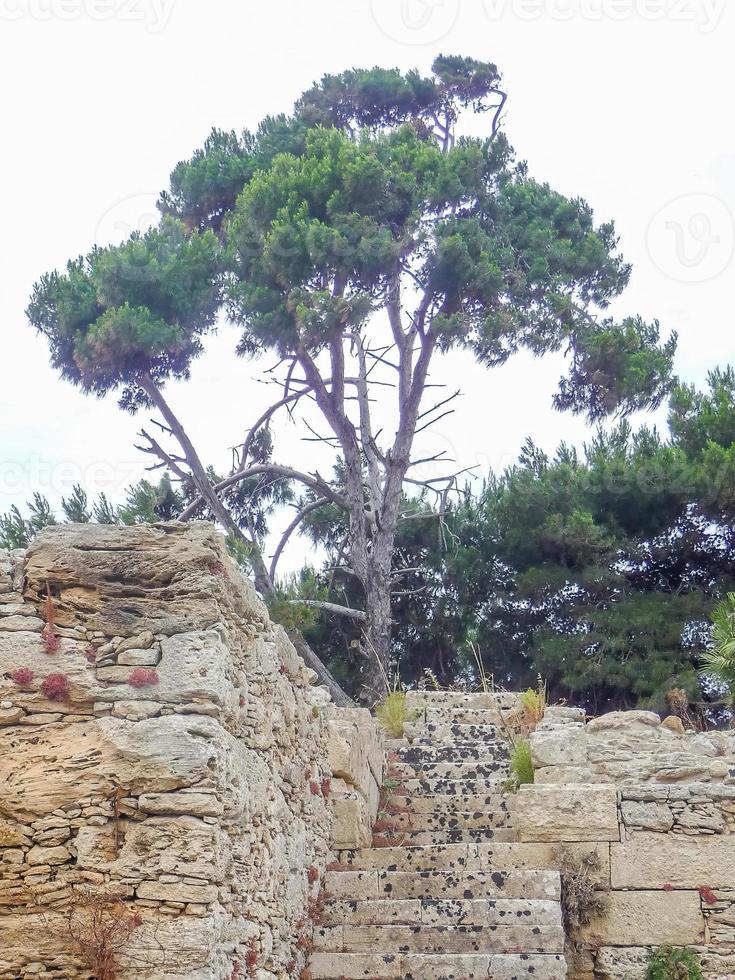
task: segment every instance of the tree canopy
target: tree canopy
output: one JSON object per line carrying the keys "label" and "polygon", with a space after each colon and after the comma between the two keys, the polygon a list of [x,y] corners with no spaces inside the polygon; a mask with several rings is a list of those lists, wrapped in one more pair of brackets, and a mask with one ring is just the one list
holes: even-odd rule
{"label": "tree canopy", "polygon": [[[584,414],[591,422],[659,405],[670,388],[676,337],[661,341],[659,324],[631,316],[618,323],[605,312],[630,278],[611,221],[597,223],[589,205],[531,177],[526,165],[518,162],[501,126],[507,97],[496,65],[467,57],[439,56],[430,75],[377,68],[326,76],[298,99],[291,116],[268,117],[253,134],[213,131],[203,147],[176,167],[160,200],[161,226],[69,263],[66,273],[45,275],[34,289],[28,318],[48,339],[54,364],[71,383],[97,395],[120,390],[123,408],[156,407],[175,446],[142,430],[143,446],[191,496],[182,519],[209,511],[249,554],[257,586],[265,596],[273,596],[275,564],[268,568],[261,553],[258,531],[245,520],[249,507],[232,510],[239,487],[289,480],[305,498],[286,535],[324,508],[340,510],[344,533],[335,560],[353,580],[355,602],[342,613],[360,624],[360,671],[367,700],[387,690],[392,669],[392,594],[402,592],[395,548],[407,491],[453,487],[456,473],[422,481],[412,477],[414,436],[446,412],[447,398],[425,405],[429,373],[439,356],[460,345],[489,367],[497,367],[521,349],[536,355],[564,351],[568,368],[554,400],[556,408]],[[246,434],[230,474],[215,480],[162,391],[170,379],[184,379],[220,312],[238,329],[237,353],[245,357],[273,351],[280,361],[271,376],[279,395],[260,419],[243,421]],[[311,433],[338,456],[332,478],[299,470],[273,452],[259,458],[258,443],[277,411],[309,405],[318,413],[320,429]],[[372,415],[377,388],[385,405],[392,398],[394,424],[377,431]],[[585,535],[575,511],[559,534],[572,541]],[[484,135],[468,135],[482,121]]]}

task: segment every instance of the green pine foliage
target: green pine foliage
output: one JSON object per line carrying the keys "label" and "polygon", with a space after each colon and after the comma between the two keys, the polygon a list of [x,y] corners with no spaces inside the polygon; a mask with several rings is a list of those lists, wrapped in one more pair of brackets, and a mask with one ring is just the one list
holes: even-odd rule
{"label": "green pine foliage", "polygon": [[735,592],[730,592],[714,609],[712,615],[712,648],[704,651],[701,660],[703,673],[725,688],[730,702],[735,704]]}
{"label": "green pine foliage", "polygon": [[[446,507],[439,518],[425,501],[405,500],[397,543],[395,567],[413,569],[400,579],[402,594],[394,599],[396,652],[405,684],[418,683],[429,669],[443,686],[477,683],[477,672],[466,642],[469,636],[481,651],[486,674],[507,689],[532,688],[539,673],[547,680],[550,704],[562,697],[592,712],[639,707],[667,711],[666,692],[682,687],[693,702],[717,699],[718,694],[698,670],[708,663],[711,612],[724,593],[735,588],[735,507],[729,497],[731,434],[735,429],[735,394],[728,369],[713,372],[704,393],[676,388],[671,396],[668,435],[646,427],[634,432],[627,423],[594,435],[580,452],[562,444],[552,458],[528,441],[517,464]],[[330,665],[350,660],[356,627],[325,615],[310,636],[316,647],[329,652]],[[327,508],[316,512],[312,540],[326,543],[330,566],[345,530],[337,514]],[[336,576],[336,586],[353,606],[360,600],[351,576]]]}

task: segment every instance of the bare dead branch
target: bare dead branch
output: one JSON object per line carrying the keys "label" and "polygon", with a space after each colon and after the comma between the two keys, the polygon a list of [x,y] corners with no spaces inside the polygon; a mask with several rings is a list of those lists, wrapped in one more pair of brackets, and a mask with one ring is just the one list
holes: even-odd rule
{"label": "bare dead branch", "polygon": [[272,580],[275,581],[277,566],[281,555],[291,535],[309,514],[319,508],[325,505],[328,501],[322,499],[312,502],[299,509],[296,515],[286,528],[273,554],[270,566],[270,575]]}
{"label": "bare dead branch", "polygon": [[462,395],[461,390],[456,390],[455,392],[444,399],[437,402],[429,408],[422,412],[417,417],[417,421],[419,421],[438,409],[443,407]]}
{"label": "bare dead branch", "polygon": [[455,409],[450,409],[434,418],[429,420],[422,425],[417,427],[414,432],[414,435],[418,434],[438,422],[442,419],[454,413]]}
{"label": "bare dead branch", "polygon": [[310,386],[297,392],[289,394],[285,396],[267,408],[248,431],[240,452],[240,466],[244,466],[249,454],[250,448],[257,432],[267,423],[280,408],[297,401],[310,390]]}
{"label": "bare dead branch", "polygon": [[366,617],[363,611],[344,606],[334,603],[317,600],[295,599],[288,602],[292,605],[303,605],[314,608],[320,609],[324,611],[360,621],[365,621]]}
{"label": "bare dead branch", "polygon": [[[311,476],[288,467],[275,464],[268,463],[264,464],[256,464],[238,471],[214,485],[212,489],[217,493],[253,476],[264,474],[277,475],[285,479],[291,479],[302,483],[343,509],[348,509],[347,500],[335,491],[317,474]],[[180,516],[180,520],[186,520],[191,516],[202,501],[196,500],[185,509]]]}

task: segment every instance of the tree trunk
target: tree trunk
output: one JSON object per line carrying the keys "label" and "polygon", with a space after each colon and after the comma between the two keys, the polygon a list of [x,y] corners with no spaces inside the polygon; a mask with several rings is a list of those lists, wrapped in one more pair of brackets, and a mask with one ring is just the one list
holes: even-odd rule
{"label": "tree trunk", "polygon": [[384,698],[392,686],[391,642],[392,636],[391,587],[392,543],[381,535],[380,539],[372,541],[373,548],[368,558],[368,568],[366,586],[366,617],[362,646],[365,659],[363,667],[363,689],[361,698],[371,706]]}

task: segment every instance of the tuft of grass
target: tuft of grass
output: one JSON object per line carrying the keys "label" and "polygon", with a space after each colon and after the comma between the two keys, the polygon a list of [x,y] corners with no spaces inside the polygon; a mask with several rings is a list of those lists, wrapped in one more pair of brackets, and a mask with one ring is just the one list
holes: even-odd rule
{"label": "tuft of grass", "polygon": [[405,731],[405,725],[415,717],[415,713],[408,711],[405,692],[399,691],[393,691],[387,695],[383,702],[376,707],[375,714],[382,727],[394,738],[403,738]]}
{"label": "tuft of grass", "polygon": [[547,697],[546,684],[539,674],[537,688],[529,688],[520,695],[520,704],[507,715],[507,727],[520,733],[521,737],[525,738],[532,733],[543,718],[547,707]]}
{"label": "tuft of grass", "polygon": [[546,707],[546,697],[544,688],[540,685],[538,690],[530,689],[521,694],[521,704],[527,720],[530,725],[536,726],[542,719],[544,715]]}
{"label": "tuft of grass", "polygon": [[688,947],[676,948],[669,946],[664,946],[651,953],[645,980],[702,980],[703,976],[699,960],[695,952]]}
{"label": "tuft of grass", "polygon": [[534,783],[534,771],[532,762],[531,747],[530,743],[526,739],[522,739],[515,742],[512,747],[510,755],[510,766],[514,782],[517,786]]}

